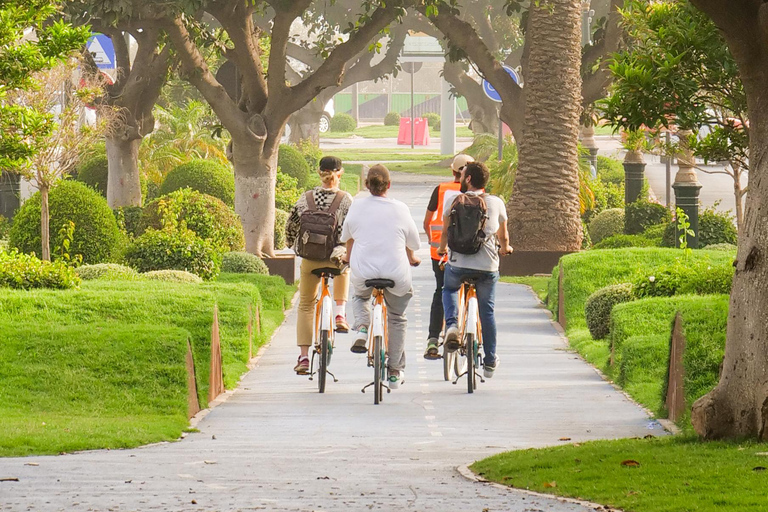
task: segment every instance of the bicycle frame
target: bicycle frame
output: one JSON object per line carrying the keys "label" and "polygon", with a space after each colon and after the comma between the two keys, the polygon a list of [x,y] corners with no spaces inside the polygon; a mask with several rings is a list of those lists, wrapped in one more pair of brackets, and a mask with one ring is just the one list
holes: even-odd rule
{"label": "bicycle frame", "polygon": [[386,359],[388,352],[388,342],[387,309],[383,290],[379,289],[374,289],[372,293],[372,299],[373,313],[369,330],[368,351],[368,366],[374,368],[374,381],[362,388],[363,394],[369,386],[374,386],[374,404],[379,404],[382,399],[383,389],[386,389],[387,393],[391,391],[389,387],[384,384],[386,377]]}
{"label": "bicycle frame", "polygon": [[[339,381],[332,372],[328,371],[327,366],[330,362],[331,357],[335,340],[335,331],[333,323],[333,307],[334,303],[331,296],[329,288],[330,277],[326,274],[322,274],[319,295],[315,307],[314,332],[314,341],[312,349],[312,357],[310,366],[313,370],[310,373],[309,380],[313,380],[315,374],[318,374],[318,386],[320,393],[324,393],[325,389],[326,374],[330,375],[335,383]],[[315,357],[320,357],[319,367],[315,370]],[[327,335],[325,343],[323,341],[323,333],[327,331]]]}
{"label": "bicycle frame", "polygon": [[[462,283],[459,292],[459,306],[458,318],[462,343],[460,352],[467,358],[461,368],[457,359],[456,377],[452,384],[456,384],[462,376],[467,375],[468,381],[468,392],[472,393],[476,387],[475,378],[479,376],[481,382],[485,382],[482,376],[477,375],[476,372],[479,350],[482,345],[482,327],[479,320],[479,306],[475,286],[469,283]],[[463,345],[468,336],[472,340],[473,347],[469,349]],[[478,349],[475,353],[474,345]]]}
{"label": "bicycle frame", "polygon": [[386,305],[383,291],[375,289],[372,294],[373,314],[371,324],[369,331],[369,358],[373,358],[373,340],[375,336],[381,336],[384,342],[384,350],[388,351],[388,338],[387,315]]}

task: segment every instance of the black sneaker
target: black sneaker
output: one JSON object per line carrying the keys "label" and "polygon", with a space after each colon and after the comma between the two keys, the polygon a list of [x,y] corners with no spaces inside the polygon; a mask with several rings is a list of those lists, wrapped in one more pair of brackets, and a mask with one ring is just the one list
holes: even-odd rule
{"label": "black sneaker", "polygon": [[498,355],[495,359],[494,363],[492,365],[486,364],[484,364],[484,370],[483,374],[485,378],[492,378],[497,368],[499,363],[499,360]]}

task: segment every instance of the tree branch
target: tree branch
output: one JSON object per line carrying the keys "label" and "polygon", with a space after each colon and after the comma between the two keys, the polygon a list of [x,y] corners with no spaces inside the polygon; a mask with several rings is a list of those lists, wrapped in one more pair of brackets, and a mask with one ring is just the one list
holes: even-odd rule
{"label": "tree branch", "polygon": [[290,29],[293,22],[299,14],[309,7],[311,0],[295,0],[289,9],[279,9],[273,2],[273,7],[276,12],[273,22],[269,61],[269,67],[268,86],[270,95],[279,94],[286,90],[288,87],[286,83],[286,68],[287,64],[286,59],[288,42],[290,37]]}
{"label": "tree branch", "polygon": [[606,23],[605,35],[599,44],[591,46],[584,54],[582,60],[582,69],[590,69],[599,61],[598,69],[584,76],[582,90],[582,105],[586,107],[605,96],[605,92],[611,81],[610,62],[607,56],[618,51],[623,35],[623,29],[621,23],[621,16],[619,10],[624,6],[624,0],[611,0],[610,9]]}

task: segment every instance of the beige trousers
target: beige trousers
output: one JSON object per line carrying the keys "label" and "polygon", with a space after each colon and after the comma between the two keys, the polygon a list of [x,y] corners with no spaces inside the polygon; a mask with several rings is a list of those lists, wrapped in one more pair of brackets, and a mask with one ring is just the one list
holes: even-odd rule
{"label": "beige trousers", "polygon": [[[300,277],[299,290],[300,298],[298,307],[297,330],[297,346],[311,346],[313,337],[315,306],[320,285],[320,278],[312,274],[312,270],[325,267],[336,268],[338,267],[330,261],[314,261],[302,259],[300,270]],[[332,284],[334,301],[347,301],[349,284],[349,270],[347,269],[344,273],[334,278]]]}

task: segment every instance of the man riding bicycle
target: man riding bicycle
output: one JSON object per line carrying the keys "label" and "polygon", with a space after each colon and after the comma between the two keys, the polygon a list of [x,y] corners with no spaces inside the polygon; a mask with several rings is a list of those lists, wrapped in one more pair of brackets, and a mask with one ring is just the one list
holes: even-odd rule
{"label": "man riding bicycle", "polygon": [[484,377],[491,378],[498,366],[498,358],[496,354],[495,289],[499,276],[499,254],[504,255],[512,253],[507,228],[507,216],[505,204],[499,197],[484,193],[484,189],[489,179],[489,171],[483,163],[471,162],[464,167],[460,176],[461,190],[469,200],[465,202],[486,209],[483,213],[484,221],[475,226],[465,223],[463,229],[476,231],[477,239],[477,252],[463,252],[452,249],[448,252],[449,230],[455,233],[462,220],[456,218],[457,204],[461,198],[457,197],[450,207],[445,208],[442,235],[438,254],[443,255],[448,254],[443,291],[443,302],[446,326],[446,351],[456,351],[460,345],[460,334],[458,328],[458,291],[462,284],[462,276],[470,276],[474,277],[483,337],[484,363]]}
{"label": "man riding bicycle", "polygon": [[344,223],[341,240],[347,244],[346,260],[350,262],[352,274],[351,279],[354,292],[352,303],[355,320],[356,339],[350,351],[363,354],[367,352],[368,328],[370,324],[370,299],[373,290],[364,283],[371,279],[388,279],[394,281],[394,287],[384,290],[384,296],[387,304],[388,348],[388,384],[391,389],[397,389],[403,380],[405,365],[405,339],[407,324],[405,311],[413,294],[411,283],[410,265],[417,265],[420,261],[413,253],[420,248],[419,233],[408,207],[400,201],[387,197],[387,192],[391,185],[390,173],[384,165],[374,165],[368,171],[366,185],[372,196],[357,199],[353,204]]}
{"label": "man riding bicycle", "polygon": [[[338,157],[326,156],[319,161],[319,173],[322,184],[303,195],[292,208],[286,226],[286,238],[288,246],[293,248],[302,259],[300,270],[298,317],[297,324],[297,343],[300,349],[300,354],[294,370],[299,376],[309,374],[309,349],[313,341],[313,332],[314,308],[321,279],[311,272],[316,269],[330,267],[337,267],[345,248],[339,243],[343,224],[352,203],[351,195],[339,189],[340,180],[343,173],[342,162]],[[348,332],[349,328],[346,321],[345,308],[348,295],[349,271],[347,270],[335,278],[333,288],[336,305],[336,332]]]}
{"label": "man riding bicycle", "polygon": [[443,313],[442,294],[444,279],[444,271],[440,262],[442,258],[438,253],[443,227],[443,210],[446,203],[450,206],[454,197],[460,193],[460,184],[461,172],[466,164],[475,161],[473,157],[463,154],[459,154],[454,159],[451,165],[454,180],[442,183],[435,187],[429,201],[423,223],[424,230],[430,240],[430,253],[433,271],[435,276],[436,286],[431,305],[427,344],[424,354],[424,359],[440,359],[438,347],[438,339],[443,327]]}

